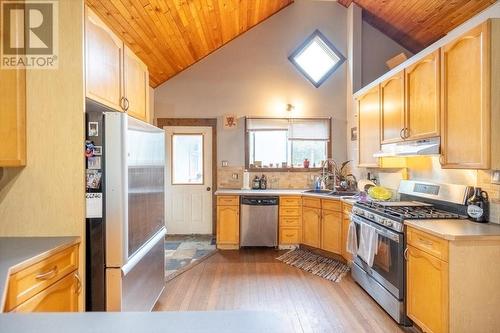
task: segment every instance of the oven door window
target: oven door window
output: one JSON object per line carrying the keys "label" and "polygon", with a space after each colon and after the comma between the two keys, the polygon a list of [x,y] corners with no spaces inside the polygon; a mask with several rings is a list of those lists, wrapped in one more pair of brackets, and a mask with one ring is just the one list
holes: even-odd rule
{"label": "oven door window", "polygon": [[[397,236],[397,242],[395,237],[386,236],[382,233],[378,233],[378,245],[373,264],[369,272],[377,280],[392,293],[401,298],[403,285],[403,269],[404,261],[402,255],[403,248],[402,237]],[[368,267],[367,263],[358,256],[356,259],[362,262],[364,267]],[[356,224],[357,235],[359,240],[360,225]]]}

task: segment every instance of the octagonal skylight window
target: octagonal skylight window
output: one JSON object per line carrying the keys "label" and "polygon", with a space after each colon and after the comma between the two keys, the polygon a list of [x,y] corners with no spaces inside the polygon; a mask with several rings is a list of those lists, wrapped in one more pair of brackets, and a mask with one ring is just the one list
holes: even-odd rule
{"label": "octagonal skylight window", "polygon": [[319,30],[315,30],[312,35],[309,36],[288,58],[294,65],[315,87],[319,87],[346,59],[323,34]]}

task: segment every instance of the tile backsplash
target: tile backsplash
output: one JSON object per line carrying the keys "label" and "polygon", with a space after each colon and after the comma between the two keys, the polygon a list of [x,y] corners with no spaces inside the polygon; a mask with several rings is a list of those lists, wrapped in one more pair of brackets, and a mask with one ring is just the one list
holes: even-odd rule
{"label": "tile backsplash", "polygon": [[[320,173],[318,171],[290,172],[269,172],[250,172],[250,182],[256,175],[259,176],[265,174],[268,180],[267,184],[269,189],[302,189],[311,188],[313,185],[314,177]],[[240,166],[220,167],[217,169],[218,189],[241,189],[243,186],[243,175],[244,167]]]}

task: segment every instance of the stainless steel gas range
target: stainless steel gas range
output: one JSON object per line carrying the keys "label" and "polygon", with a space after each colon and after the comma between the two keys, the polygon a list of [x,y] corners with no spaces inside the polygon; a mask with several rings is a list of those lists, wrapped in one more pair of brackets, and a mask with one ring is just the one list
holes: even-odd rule
{"label": "stainless steel gas range", "polygon": [[466,218],[466,209],[465,202],[471,191],[470,187],[459,185],[439,184],[414,181],[401,181],[399,189],[400,201],[388,202],[357,202],[352,209],[351,222],[355,223],[357,236],[359,240],[361,226],[365,224],[375,228],[378,237],[376,249],[372,266],[370,266],[358,255],[354,257],[352,268],[352,278],[375,299],[395,321],[403,325],[408,325],[412,323],[406,315],[406,276],[405,253],[406,244],[404,230],[404,221],[411,219],[453,219]]}

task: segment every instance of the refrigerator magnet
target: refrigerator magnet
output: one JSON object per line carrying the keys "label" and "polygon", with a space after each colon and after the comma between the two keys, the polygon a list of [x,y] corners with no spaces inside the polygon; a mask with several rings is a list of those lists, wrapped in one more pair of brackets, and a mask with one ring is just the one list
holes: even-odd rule
{"label": "refrigerator magnet", "polygon": [[96,170],[101,169],[101,158],[102,157],[98,156],[87,157],[87,165],[88,169],[92,170]]}
{"label": "refrigerator magnet", "polygon": [[86,188],[89,189],[100,189],[102,174],[100,171],[96,170],[86,170]]}
{"label": "refrigerator magnet", "polygon": [[93,155],[96,156],[101,156],[102,154],[102,146],[94,146],[93,151]]}
{"label": "refrigerator magnet", "polygon": [[99,126],[98,122],[89,122],[88,125],[88,136],[91,137],[97,137],[99,134]]}

